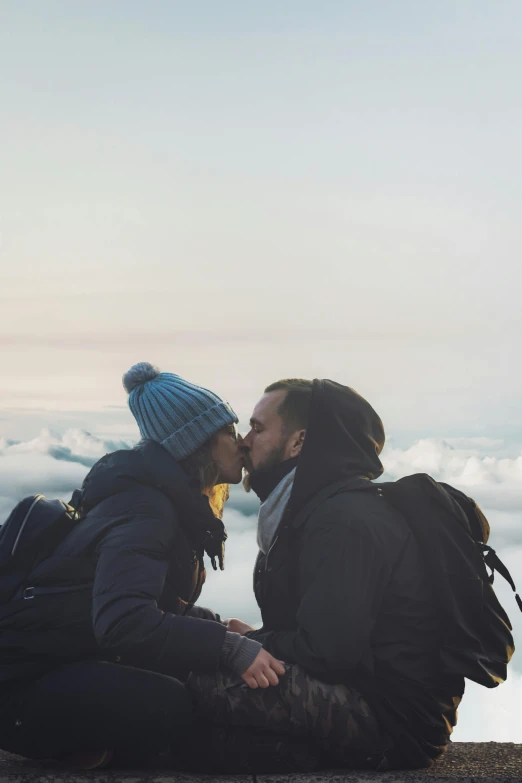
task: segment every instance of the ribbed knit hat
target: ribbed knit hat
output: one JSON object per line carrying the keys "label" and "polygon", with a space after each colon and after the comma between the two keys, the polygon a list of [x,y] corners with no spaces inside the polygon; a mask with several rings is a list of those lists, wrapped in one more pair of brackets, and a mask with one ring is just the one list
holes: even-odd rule
{"label": "ribbed knit hat", "polygon": [[129,395],[128,404],[136,420],[142,437],[159,443],[177,460],[182,460],[194,452],[217,432],[226,426],[237,422],[238,418],[228,403],[209,390],[195,385],[174,374],[161,372],[149,363],[141,362],[132,367],[123,377],[123,384]]}

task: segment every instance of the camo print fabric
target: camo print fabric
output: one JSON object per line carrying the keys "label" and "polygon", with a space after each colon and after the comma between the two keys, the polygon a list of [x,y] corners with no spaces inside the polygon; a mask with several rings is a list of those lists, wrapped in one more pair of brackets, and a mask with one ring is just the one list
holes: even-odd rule
{"label": "camo print fabric", "polygon": [[269,731],[287,732],[295,736],[308,736],[315,739],[328,759],[345,767],[376,768],[382,760],[382,742],[377,723],[366,701],[356,690],[342,685],[333,685],[322,682],[308,675],[297,665],[285,665],[286,673],[280,680],[279,685],[263,689],[250,689],[241,678],[222,672],[208,674],[194,673],[189,676],[188,687],[200,714],[213,723],[262,729]]}

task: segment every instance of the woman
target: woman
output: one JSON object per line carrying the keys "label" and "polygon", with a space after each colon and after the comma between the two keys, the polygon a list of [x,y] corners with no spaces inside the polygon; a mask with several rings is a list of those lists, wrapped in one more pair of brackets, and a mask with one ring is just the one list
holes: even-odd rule
{"label": "woman", "polygon": [[169,373],[162,373],[146,362],[133,366],[122,379],[143,440],[134,449],[107,454],[91,469],[81,489],[81,519],[32,574],[33,599],[13,601],[0,612],[0,748],[29,757],[67,759],[77,767],[92,768],[106,764],[111,759],[143,758],[166,749],[177,738],[181,743],[193,720],[192,705],[182,682],[190,670],[212,671],[222,667],[242,676],[250,688],[275,684],[285,669],[256,642],[228,631],[217,615],[194,606],[205,580],[204,553],[222,568],[226,532],[220,518],[228,483],[240,483],[243,463],[235,430],[236,416],[228,404],[213,393]]}

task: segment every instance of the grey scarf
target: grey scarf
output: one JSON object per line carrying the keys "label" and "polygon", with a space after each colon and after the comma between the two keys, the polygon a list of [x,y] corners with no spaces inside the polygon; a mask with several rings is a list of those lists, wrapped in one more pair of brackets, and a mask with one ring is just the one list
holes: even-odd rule
{"label": "grey scarf", "polygon": [[265,501],[261,504],[258,519],[257,542],[260,550],[265,554],[269,551],[278,528],[291,495],[296,469],[295,467],[291,472],[287,474],[275,488]]}

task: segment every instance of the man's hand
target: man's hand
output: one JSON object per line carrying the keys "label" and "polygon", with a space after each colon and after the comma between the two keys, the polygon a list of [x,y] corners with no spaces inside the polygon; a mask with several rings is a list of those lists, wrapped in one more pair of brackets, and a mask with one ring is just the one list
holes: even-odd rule
{"label": "man's hand", "polygon": [[276,659],[265,650],[261,649],[251,666],[243,673],[242,678],[250,688],[255,689],[260,688],[266,688],[272,685],[277,685],[279,681],[279,677],[286,673],[283,663]]}
{"label": "man's hand", "polygon": [[227,627],[227,631],[237,633],[244,636],[247,632],[255,630],[255,628],[240,620],[236,618],[231,618],[224,621]]}

